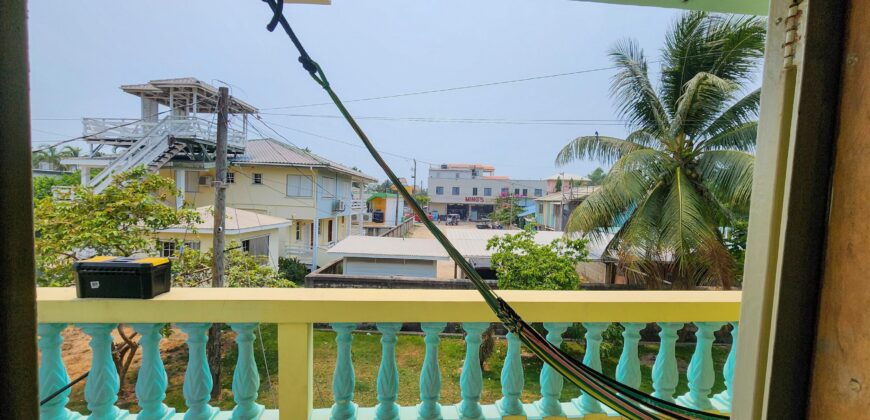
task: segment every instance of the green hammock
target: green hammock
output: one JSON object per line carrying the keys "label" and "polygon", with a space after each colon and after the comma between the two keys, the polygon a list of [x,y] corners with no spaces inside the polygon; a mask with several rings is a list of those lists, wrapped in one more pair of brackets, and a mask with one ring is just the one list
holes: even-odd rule
{"label": "green hammock", "polygon": [[[457,250],[443,233],[428,218],[422,208],[406,189],[398,188],[399,192],[410,205],[414,212],[475,286],[489,306],[509,331],[518,335],[523,343],[535,354],[585,393],[629,419],[650,419],[667,418],[683,420],[696,419],[702,420],[727,419],[727,416],[690,409],[652,396],[623,384],[579,362],[546,340],[543,336],[521,319],[508,303],[497,296],[468,261]],[[299,61],[312,78],[324,89],[391,182],[397,185],[402,185],[398,178],[369,140],[367,136],[332,89],[321,67],[310,57],[293,31],[283,14],[283,0],[262,0],[270,6],[273,16],[266,28],[271,32],[280,24],[300,54]]]}

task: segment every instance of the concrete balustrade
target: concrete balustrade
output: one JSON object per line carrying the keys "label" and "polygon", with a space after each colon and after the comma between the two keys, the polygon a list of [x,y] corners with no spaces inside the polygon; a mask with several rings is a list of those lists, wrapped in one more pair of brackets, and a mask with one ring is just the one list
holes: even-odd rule
{"label": "concrete balustrade", "polygon": [[[45,397],[69,380],[60,353],[62,342],[60,331],[67,325],[76,325],[92,338],[93,363],[84,394],[93,418],[114,419],[136,416],[115,406],[119,378],[111,361],[111,332],[120,321],[131,325],[141,334],[142,364],[136,387],[140,418],[337,419],[470,419],[615,418],[615,413],[580,392],[570,401],[562,401],[563,378],[546,367],[541,371],[539,396],[527,400],[523,398],[524,376],[519,338],[509,333],[501,381],[502,395],[494,405],[481,403],[483,383],[479,354],[482,333],[496,320],[475,291],[433,290],[298,289],[178,289],[152,300],[76,300],[74,289],[41,287],[38,291],[39,343],[43,356],[40,371],[40,395]],[[715,332],[729,322],[736,337],[740,292],[559,292],[499,291],[528,322],[542,322],[549,342],[559,345],[567,328],[581,322],[586,330],[583,363],[600,371],[602,334],[613,322],[623,325],[623,343],[615,378],[636,388],[642,380],[638,350],[641,329],[652,321],[660,327],[661,345],[652,370],[653,396],[672,400],[680,378],[675,355],[677,331],[691,321],[697,328],[697,340],[686,375],[689,391],[675,400],[680,404],[709,411],[730,412],[735,350],[733,346],[723,371],[715,371],[711,351]],[[238,356],[232,382],[235,408],[224,413],[208,404],[213,384],[205,356],[206,333],[212,322],[228,323],[235,333]],[[359,322],[374,322],[382,337],[380,365],[376,385],[379,403],[374,407],[358,407],[354,400],[353,332]],[[419,377],[420,403],[401,406],[396,402],[400,387],[396,351],[397,338],[403,322],[420,322],[425,335],[425,355]],[[187,408],[176,413],[164,403],[167,381],[159,349],[161,327],[170,321],[186,333],[189,356],[183,389]],[[328,322],[336,333],[337,353],[332,385],[334,403],[331,408],[313,409],[312,324]],[[258,323],[278,323],[279,367],[278,410],[268,410],[256,403],[261,379],[253,355]],[[439,335],[448,322],[460,322],[466,333],[466,350],[459,382],[461,401],[441,401],[442,376],[438,358]],[[67,419],[79,417],[65,408],[69,395],[67,391],[41,408],[42,419]],[[722,376],[728,389],[714,396],[710,391],[717,376]]]}

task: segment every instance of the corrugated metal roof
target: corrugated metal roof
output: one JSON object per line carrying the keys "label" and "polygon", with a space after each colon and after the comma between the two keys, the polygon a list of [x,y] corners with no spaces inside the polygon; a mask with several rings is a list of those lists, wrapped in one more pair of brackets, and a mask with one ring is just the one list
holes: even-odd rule
{"label": "corrugated metal roof", "polygon": [[349,236],[332,247],[327,252],[328,254],[343,257],[392,258],[424,260],[449,260],[448,254],[435,239],[411,238],[377,237],[367,236]]}
{"label": "corrugated metal roof", "polygon": [[[230,234],[234,234],[253,231],[273,229],[291,225],[291,220],[278,217],[260,214],[254,212],[227,207],[226,209],[225,228],[225,233]],[[203,221],[192,226],[199,232],[210,233],[213,231],[214,223],[213,206],[205,206],[195,209]],[[157,232],[177,232],[187,230],[183,227],[174,227]]]}
{"label": "corrugated metal roof", "polygon": [[234,164],[257,164],[314,167],[327,167],[343,173],[374,182],[378,180],[371,176],[312,153],[274,139],[247,140],[244,154],[233,159]]}

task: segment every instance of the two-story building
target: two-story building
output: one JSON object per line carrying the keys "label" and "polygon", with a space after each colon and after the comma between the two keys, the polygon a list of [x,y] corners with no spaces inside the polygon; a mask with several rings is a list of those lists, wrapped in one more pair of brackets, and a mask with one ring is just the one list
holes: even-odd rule
{"label": "two-story building", "polygon": [[547,180],[515,180],[508,177],[494,175],[495,169],[492,165],[456,163],[433,166],[429,168],[428,191],[431,199],[429,207],[432,214],[442,218],[447,214],[459,214],[462,220],[474,221],[483,219],[493,212],[500,197],[517,197],[520,201],[522,207],[534,206],[534,198],[544,196],[547,191]]}
{"label": "two-story building", "polygon": [[[363,221],[366,208],[362,195],[366,184],[377,181],[373,177],[290,144],[272,139],[247,140],[248,116],[257,112],[256,108],[234,97],[229,98],[229,112],[241,119],[241,130],[229,127],[227,137],[229,167],[226,178],[226,206],[235,209],[289,220],[291,224],[285,233],[277,234],[269,247],[271,261],[283,256],[295,257],[314,268],[332,260],[324,250],[350,234],[364,235]],[[100,191],[108,185],[114,175],[141,164],[174,181],[181,193],[176,199],[176,206],[206,207],[214,204],[216,120],[218,89],[194,78],[153,80],[144,84],[121,86],[122,91],[141,98],[141,119],[112,119],[88,118],[84,120],[84,140],[90,144],[91,156],[64,160],[64,164],[75,164],[82,168],[82,183]],[[91,179],[89,168],[101,168],[100,173]],[[108,148],[108,156],[93,157],[96,152],[107,153]]]}

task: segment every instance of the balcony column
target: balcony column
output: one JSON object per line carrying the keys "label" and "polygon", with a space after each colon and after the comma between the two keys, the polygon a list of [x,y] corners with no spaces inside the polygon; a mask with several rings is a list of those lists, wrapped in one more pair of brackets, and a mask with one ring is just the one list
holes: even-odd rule
{"label": "balcony column", "polygon": [[502,399],[496,402],[496,407],[502,417],[509,416],[525,416],[525,411],[520,398],[524,385],[524,375],[521,357],[521,342],[518,335],[510,331],[506,336],[507,344],[507,350],[501,376]]}
{"label": "balcony column", "polygon": [[709,397],[710,393],[715,381],[715,374],[712,356],[712,345],[715,338],[714,333],[724,325],[720,322],[699,322],[695,324],[698,329],[696,333],[696,347],[687,370],[688,386],[690,391],[678,398],[678,403],[693,408],[701,410],[710,410],[714,408]]}
{"label": "balcony column", "polygon": [[420,326],[425,333],[424,341],[426,348],[423,364],[420,376],[420,394],[421,402],[418,408],[418,416],[422,419],[441,419],[441,406],[438,401],[440,397],[441,385],[441,374],[438,359],[438,354],[440,339],[439,334],[446,327],[446,323],[424,323]]}
{"label": "balcony column", "polygon": [[111,333],[117,326],[117,324],[81,324],[81,329],[92,338],[89,343],[92,351],[92,362],[84,393],[88,408],[91,412],[89,419],[99,420],[118,419],[128,416],[127,410],[122,410],[115,406],[120,386],[120,379],[112,358],[112,343],[113,339]]}
{"label": "balcony column", "polygon": [[333,393],[334,403],[331,409],[331,420],[343,420],[356,418],[357,405],[353,403],[355,383],[355,374],[352,359],[351,349],[352,345],[353,337],[352,333],[356,327],[356,323],[332,323],[331,326],[336,333],[335,339],[337,347],[336,365],[333,377]]}
{"label": "balcony column", "polygon": [[639,389],[641,384],[641,376],[640,361],[638,355],[638,345],[640,338],[640,331],[647,325],[644,323],[622,323],[624,330],[622,334],[623,338],[623,347],[616,371],[616,380],[635,389]]}
{"label": "balcony column", "polygon": [[[65,324],[39,324],[37,330],[39,337],[38,346],[41,353],[41,363],[39,369],[39,399],[43,400],[69,383],[70,379],[61,356],[61,347],[63,340],[61,333],[66,326]],[[64,420],[81,418],[79,414],[73,412],[66,408],[72,390],[68,388],[40,407],[40,419]]]}
{"label": "balcony column", "polygon": [[730,351],[723,369],[724,379],[726,390],[714,396],[712,403],[717,410],[724,413],[730,413],[733,390],[733,381],[735,370],[735,362],[737,350],[737,342],[739,327],[738,322],[731,322],[733,328],[731,332],[732,338],[732,343]]}
{"label": "balcony column", "polygon": [[211,325],[210,323],[178,323],[178,327],[187,334],[188,358],[187,369],[184,376],[183,393],[188,410],[185,415],[185,419],[213,419],[218,413],[219,409],[209,405],[210,395],[213,385],[212,378],[206,355],[207,332]]}
{"label": "balcony column", "polygon": [[166,391],[168,384],[167,375],[161,358],[159,346],[161,341],[161,331],[164,324],[158,323],[156,324],[134,324],[130,325],[141,335],[139,343],[142,348],[142,358],[135,389],[141,411],[137,416],[137,419],[148,420],[158,420],[170,418],[175,414],[176,409],[167,407],[163,402],[166,396]]}
{"label": "balcony column", "polygon": [[[559,400],[563,386],[563,376],[556,371],[547,364],[543,365],[540,375],[541,399],[534,404],[543,417],[552,416],[564,416]],[[558,348],[562,343],[562,335],[572,323],[545,323],[542,324],[547,331],[546,339]]]}
{"label": "balcony column", "polygon": [[475,420],[483,418],[481,405],[479,404],[483,386],[483,381],[480,363],[480,352],[481,336],[484,331],[489,327],[490,323],[476,323],[470,322],[461,324],[466,333],[466,351],[465,358],[460,377],[460,385],[461,401],[458,407],[461,419]]}
{"label": "balcony column", "polygon": [[186,186],[186,171],[183,169],[175,169],[175,185],[177,190],[178,190],[176,198],[176,209],[181,209],[184,205]]}
{"label": "balcony column", "polygon": [[253,343],[256,338],[253,331],[258,327],[258,323],[230,323],[229,325],[236,334],[236,339],[238,355],[233,377],[232,387],[233,395],[236,406],[232,412],[232,419],[256,419],[260,417],[266,408],[262,405],[256,403],[260,382],[260,378],[254,356]]}
{"label": "balcony column", "polygon": [[652,395],[656,397],[670,402],[674,402],[673,394],[679,381],[679,374],[675,354],[675,347],[677,336],[677,331],[684,326],[682,323],[657,323],[661,329],[659,333],[660,341],[659,349],[654,364],[652,371],[652,378],[654,391]]}
{"label": "balcony column", "polygon": [[377,380],[377,398],[379,402],[376,408],[375,419],[380,420],[399,420],[399,406],[396,402],[398,394],[399,378],[395,353],[395,348],[397,340],[396,334],[401,329],[402,323],[377,323],[376,326],[381,335],[382,355]]}
{"label": "balcony column", "polygon": [[[583,360],[583,364],[599,372],[602,371],[600,353],[600,349],[603,331],[608,327],[609,323],[582,323],[586,331],[585,337],[586,341],[586,346]],[[600,403],[588,394],[584,393],[581,396],[572,400],[575,406],[584,414],[599,413],[604,413],[604,408]]]}

